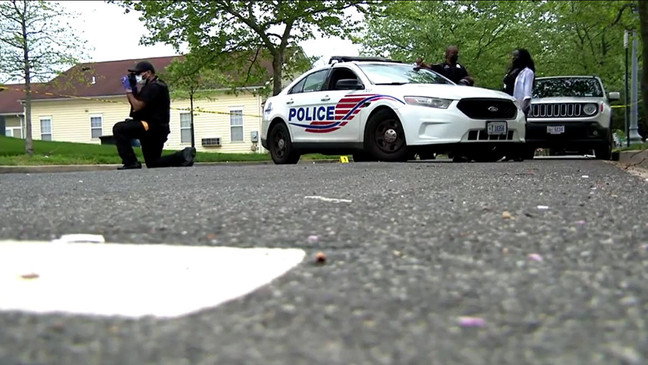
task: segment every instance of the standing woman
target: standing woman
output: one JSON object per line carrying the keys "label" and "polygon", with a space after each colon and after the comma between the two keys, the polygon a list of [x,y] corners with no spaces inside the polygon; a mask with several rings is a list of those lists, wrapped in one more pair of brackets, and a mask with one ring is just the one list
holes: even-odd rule
{"label": "standing woman", "polygon": [[512,61],[504,80],[504,87],[503,91],[512,96],[516,99],[517,103],[527,116],[530,110],[535,68],[534,63],[529,52],[525,49],[517,49],[512,52]]}

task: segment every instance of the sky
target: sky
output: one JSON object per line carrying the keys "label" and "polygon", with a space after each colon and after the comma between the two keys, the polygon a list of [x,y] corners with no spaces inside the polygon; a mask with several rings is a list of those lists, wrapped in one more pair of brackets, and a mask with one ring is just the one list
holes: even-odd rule
{"label": "sky", "polygon": [[[79,38],[86,40],[89,48],[84,61],[89,62],[96,62],[140,58],[171,56],[177,54],[171,46],[160,44],[153,46],[145,46],[139,45],[139,39],[148,32],[134,11],[126,15],[120,6],[102,1],[64,1],[59,3],[66,8],[67,12],[79,14],[73,21],[72,26],[76,28]],[[359,54],[359,47],[348,40],[335,39],[317,39],[306,42],[301,45],[308,56],[324,57],[315,65],[326,64],[331,55],[344,55],[353,56]]]}

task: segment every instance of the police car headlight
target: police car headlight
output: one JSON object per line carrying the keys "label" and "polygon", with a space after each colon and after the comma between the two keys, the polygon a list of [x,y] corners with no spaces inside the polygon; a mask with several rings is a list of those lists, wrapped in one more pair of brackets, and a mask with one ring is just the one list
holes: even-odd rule
{"label": "police car headlight", "polygon": [[450,99],[446,99],[430,97],[414,96],[406,96],[404,99],[407,104],[414,105],[423,106],[442,109],[447,109],[453,101]]}
{"label": "police car headlight", "polygon": [[598,108],[596,104],[585,104],[583,108],[583,112],[587,115],[591,115],[595,114]]}

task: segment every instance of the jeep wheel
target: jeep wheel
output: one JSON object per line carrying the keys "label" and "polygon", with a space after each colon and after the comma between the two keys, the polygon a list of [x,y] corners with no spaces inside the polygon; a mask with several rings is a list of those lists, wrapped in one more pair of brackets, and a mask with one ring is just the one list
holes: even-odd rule
{"label": "jeep wheel", "polygon": [[609,160],[611,159],[612,151],[612,140],[611,133],[608,133],[608,143],[601,144],[594,148],[594,153],[596,158],[598,159],[605,160]]}
{"label": "jeep wheel", "polygon": [[434,152],[420,152],[418,153],[420,161],[421,160],[432,160],[436,159],[437,154]]}
{"label": "jeep wheel", "polygon": [[605,160],[610,160],[611,158],[612,152],[612,148],[611,144],[602,144],[604,145],[597,146],[594,150],[595,157],[598,159]]}
{"label": "jeep wheel", "polygon": [[288,129],[284,123],[277,123],[272,128],[269,133],[268,143],[271,157],[275,164],[293,164],[297,163],[300,157],[300,154],[294,150]]}
{"label": "jeep wheel", "polygon": [[385,109],[379,111],[370,118],[368,122],[365,134],[365,145],[368,151],[377,159],[382,161],[395,162],[405,161],[407,158],[407,149],[404,132],[401,124],[398,118],[391,110]]}

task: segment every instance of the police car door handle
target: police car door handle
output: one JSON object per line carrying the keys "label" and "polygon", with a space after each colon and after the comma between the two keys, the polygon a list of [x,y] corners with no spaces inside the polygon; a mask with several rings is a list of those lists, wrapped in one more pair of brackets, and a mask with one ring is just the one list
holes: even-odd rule
{"label": "police car door handle", "polygon": [[290,99],[292,100],[287,101],[286,104],[290,104],[289,105],[294,103],[294,100]]}
{"label": "police car door handle", "polygon": [[326,97],[321,98],[321,101],[329,101],[330,99],[330,97],[328,96],[324,96]]}

